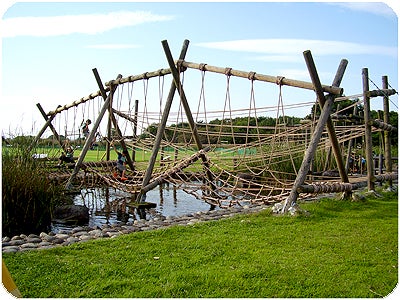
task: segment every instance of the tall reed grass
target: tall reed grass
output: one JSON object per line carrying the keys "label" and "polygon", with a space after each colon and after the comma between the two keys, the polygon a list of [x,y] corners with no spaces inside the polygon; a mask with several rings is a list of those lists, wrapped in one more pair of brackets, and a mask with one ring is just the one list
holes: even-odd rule
{"label": "tall reed grass", "polygon": [[45,168],[44,163],[32,157],[35,152],[34,150],[27,151],[29,145],[26,141],[11,147],[2,147],[2,234],[9,236],[24,233],[38,233],[49,229],[51,224],[51,216],[52,210],[57,200],[61,194],[61,188],[50,183],[45,174]]}

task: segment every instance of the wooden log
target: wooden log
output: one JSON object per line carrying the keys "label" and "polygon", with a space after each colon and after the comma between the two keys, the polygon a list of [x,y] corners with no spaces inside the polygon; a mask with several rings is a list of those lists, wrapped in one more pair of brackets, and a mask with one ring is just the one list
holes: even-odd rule
{"label": "wooden log", "polygon": [[[365,181],[359,181],[361,182],[349,183],[341,183],[337,182],[329,183],[318,183],[306,184],[300,185],[297,189],[297,193],[326,193],[347,192],[359,189],[367,186],[369,182]],[[398,178],[398,174],[394,173],[386,173],[384,174],[376,175],[374,181],[379,182],[393,180]]]}
{"label": "wooden log", "polygon": [[[342,155],[340,145],[337,138],[335,130],[334,125],[329,115],[326,123],[328,131],[329,138],[331,142],[333,152],[341,178],[343,182],[349,182],[348,177]],[[321,108],[325,105],[325,97],[323,93],[321,84],[319,80],[317,71],[315,67],[310,51],[305,51],[304,54],[311,77],[315,87],[315,91]],[[343,75],[348,63],[347,60],[342,60],[339,66],[338,72],[337,72],[333,82],[333,86],[339,86],[343,77]],[[334,98],[331,94],[327,96],[334,103]]]}
{"label": "wooden log", "polygon": [[[60,137],[56,130],[52,124],[53,123],[49,123],[49,126],[53,134],[61,148],[65,150],[64,147],[64,146],[61,141]],[[44,111],[40,103],[37,103],[36,105],[42,115],[46,122],[48,119],[48,117]]]}
{"label": "wooden log", "polygon": [[[145,177],[144,175],[142,186],[142,190],[137,198],[137,202],[141,202],[145,201],[145,196],[146,190],[143,190],[144,187],[149,184],[151,177],[155,164],[157,155],[161,144],[162,138],[164,134],[168,118],[177,86],[173,81],[172,81],[167,99],[162,116],[160,123],[157,129],[157,133],[155,139],[152,150],[152,154],[149,160],[148,166],[146,170]],[[189,44],[189,40],[184,40],[181,50],[179,58],[183,60],[186,55]]]}
{"label": "wooden log", "polygon": [[[273,76],[237,70],[229,68],[223,68],[209,65],[205,64],[200,64],[191,62],[181,61],[176,64],[180,64],[185,67],[193,69],[200,69],[206,71],[223,74],[239,77],[245,78],[249,78],[251,75],[254,80],[273,83],[295,87],[311,90],[314,90],[314,86],[312,83],[308,82],[291,79],[279,76]],[[343,95],[343,88],[332,86],[322,85],[323,91],[334,95]],[[229,74],[226,73],[229,72]]]}
{"label": "wooden log", "polygon": [[146,72],[138,75],[133,75],[115,80],[109,81],[104,84],[108,87],[112,85],[117,85],[135,81],[157,77],[166,75],[171,74],[171,69],[158,69],[160,70],[150,72]]}
{"label": "wooden log", "polygon": [[28,148],[28,151],[32,150],[36,145],[38,141],[43,134],[47,128],[51,123],[55,117],[55,115],[53,115],[49,117],[44,125],[32,142]]}
{"label": "wooden log", "polygon": [[384,131],[397,132],[397,128],[393,126],[378,119],[374,119],[376,120],[370,120],[368,124],[376,128],[384,130]]}
{"label": "wooden log", "polygon": [[[389,131],[385,131],[384,134],[384,142],[385,164],[387,174],[392,172],[392,165],[391,144],[391,132]],[[384,96],[383,101],[384,118],[384,122],[389,125],[389,98],[388,96]],[[382,76],[382,85],[383,89],[387,89],[388,87],[388,77],[386,76]],[[389,185],[391,189],[392,187],[392,180],[389,180]]]}
{"label": "wooden log", "polygon": [[141,193],[146,193],[158,185],[162,184],[165,180],[167,178],[181,171],[198,160],[200,158],[204,157],[206,152],[210,151],[210,147],[206,147],[206,148],[200,150],[177,164],[172,168],[166,171],[162,174],[157,177],[151,182],[141,188]]}
{"label": "wooden log", "polygon": [[[281,213],[286,213],[290,207],[296,202],[298,195],[297,188],[304,183],[306,177],[310,168],[311,163],[317,148],[325,126],[330,118],[330,113],[334,100],[333,102],[334,97],[330,96],[325,100],[319,79],[310,51],[304,51],[304,55],[309,71],[311,77],[315,86],[315,90],[321,107],[321,113],[317,124],[315,128],[309,145],[307,149],[291,191],[284,203]],[[347,65],[347,60],[342,60],[339,66],[333,81],[335,85],[339,85],[343,77],[345,69]],[[343,171],[340,171],[342,176],[345,169],[342,160],[342,165]],[[348,181],[347,175],[346,173],[347,183]],[[336,156],[338,154],[334,152]]]}
{"label": "wooden log", "polygon": [[[198,150],[203,149],[202,143],[195,123],[184,91],[180,81],[179,74],[180,66],[179,70],[175,67],[173,59],[167,40],[163,40],[162,43],[163,48],[169,65],[173,76],[173,80],[175,84],[177,90],[180,96],[181,103],[185,111],[186,116],[194,139],[196,143]],[[214,180],[212,174],[209,170],[209,161],[205,155],[201,155],[200,158],[202,159],[205,171],[208,179],[211,185]],[[211,189],[214,190],[214,187],[212,186]]]}
{"label": "wooden log", "polygon": [[[85,97],[83,97],[69,104],[67,104],[63,106],[59,106],[56,110],[48,112],[47,115],[47,116],[51,116],[73,107],[77,106],[80,104],[84,103],[97,97],[101,95],[100,89],[99,91],[93,93]],[[109,91],[109,88],[106,88],[106,91]]]}
{"label": "wooden log", "polygon": [[369,82],[368,69],[363,67],[362,72],[363,91],[364,107],[364,111],[365,133],[365,150],[367,171],[368,183],[368,190],[374,190],[374,168],[373,164],[372,143],[372,132],[370,123],[371,117],[370,105],[369,88]]}
{"label": "wooden log", "polygon": [[394,95],[398,92],[397,91],[393,89],[389,89],[385,88],[387,89],[376,90],[368,91],[368,95],[370,98],[375,97],[381,96],[386,97],[393,95]]}
{"label": "wooden log", "polygon": [[[69,179],[66,185],[66,189],[71,189],[72,187],[72,182],[73,182],[76,175],[78,173],[84,158],[91,145],[97,130],[106,111],[108,110],[112,95],[115,91],[116,90],[111,90],[107,98],[102,107],[96,120],[90,133],[85,142],[84,146],[76,164],[74,170]],[[93,69],[93,72],[95,72],[95,69]],[[119,74],[118,77],[120,76]]]}

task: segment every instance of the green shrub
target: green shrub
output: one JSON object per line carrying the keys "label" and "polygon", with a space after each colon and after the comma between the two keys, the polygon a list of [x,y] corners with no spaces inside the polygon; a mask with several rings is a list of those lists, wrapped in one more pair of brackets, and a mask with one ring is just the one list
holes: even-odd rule
{"label": "green shrub", "polygon": [[37,233],[49,229],[51,222],[51,214],[55,201],[60,194],[61,189],[51,184],[47,178],[43,162],[32,158],[34,151],[29,151],[26,143],[22,143],[8,147],[2,149],[2,234],[8,236],[23,233]]}

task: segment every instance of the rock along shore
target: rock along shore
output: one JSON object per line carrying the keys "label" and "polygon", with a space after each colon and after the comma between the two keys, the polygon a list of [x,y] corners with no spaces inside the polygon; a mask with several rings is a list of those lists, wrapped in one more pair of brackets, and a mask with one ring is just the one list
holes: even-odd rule
{"label": "rock along shore", "polygon": [[227,209],[209,211],[201,211],[196,213],[173,217],[161,217],[148,220],[136,220],[132,222],[123,223],[108,225],[104,225],[100,228],[98,227],[94,228],[87,226],[79,226],[67,231],[63,230],[57,233],[52,232],[48,233],[43,232],[38,235],[32,234],[27,235],[23,234],[12,237],[3,237],[2,242],[2,253],[42,249],[46,249],[63,246],[67,246],[75,243],[102,238],[113,238],[125,234],[141,231],[155,230],[172,226],[189,226],[197,223],[228,218],[241,213],[248,213],[257,212],[267,208],[271,208],[271,205],[255,205],[253,206],[234,207]]}

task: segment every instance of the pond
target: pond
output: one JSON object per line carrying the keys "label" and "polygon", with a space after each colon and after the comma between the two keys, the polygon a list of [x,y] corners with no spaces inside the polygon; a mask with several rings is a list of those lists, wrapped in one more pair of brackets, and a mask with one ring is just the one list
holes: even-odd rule
{"label": "pond", "polygon": [[[164,184],[155,188],[147,193],[146,202],[154,203],[157,207],[144,210],[140,210],[130,207],[126,209],[126,213],[121,215],[121,210],[117,209],[123,203],[136,198],[132,194],[110,187],[98,187],[87,189],[82,189],[79,194],[73,195],[73,203],[76,205],[83,205],[89,208],[89,223],[85,225],[92,227],[100,227],[103,225],[109,225],[124,222],[132,222],[135,220],[144,219],[148,220],[156,217],[181,216],[187,214],[216,209],[215,207],[199,199],[172,185]],[[56,223],[52,223],[52,231],[57,232],[61,230],[70,230],[76,226]]]}

